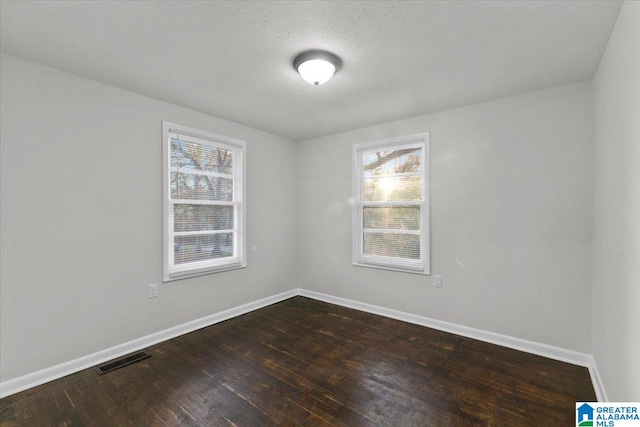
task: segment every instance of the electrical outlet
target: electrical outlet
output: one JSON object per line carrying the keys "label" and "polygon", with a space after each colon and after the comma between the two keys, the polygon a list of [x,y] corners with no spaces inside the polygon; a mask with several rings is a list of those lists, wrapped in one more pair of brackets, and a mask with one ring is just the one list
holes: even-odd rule
{"label": "electrical outlet", "polygon": [[158,297],[158,285],[156,284],[150,284],[149,287],[149,298],[154,298]]}
{"label": "electrical outlet", "polygon": [[434,275],[434,286],[440,288],[442,287],[442,276],[440,275]]}

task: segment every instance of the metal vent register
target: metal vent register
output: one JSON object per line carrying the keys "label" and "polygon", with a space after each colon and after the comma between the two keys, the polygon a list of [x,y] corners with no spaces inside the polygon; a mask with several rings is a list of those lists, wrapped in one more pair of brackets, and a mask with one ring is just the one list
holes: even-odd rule
{"label": "metal vent register", "polygon": [[122,357],[106,363],[97,367],[96,370],[100,375],[105,374],[112,371],[125,366],[139,361],[148,358],[152,356],[144,351],[130,355]]}

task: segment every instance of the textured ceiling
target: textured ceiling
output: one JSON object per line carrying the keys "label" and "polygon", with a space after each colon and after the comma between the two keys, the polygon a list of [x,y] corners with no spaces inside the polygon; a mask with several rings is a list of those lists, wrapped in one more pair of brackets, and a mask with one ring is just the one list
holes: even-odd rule
{"label": "textured ceiling", "polygon": [[[594,75],[622,3],[616,1],[282,2],[157,2],[1,1],[0,46],[2,52],[162,100],[298,140],[559,85],[590,79]],[[312,48],[329,50],[341,57],[344,66],[327,84],[315,87],[301,80],[290,64],[296,53]]]}

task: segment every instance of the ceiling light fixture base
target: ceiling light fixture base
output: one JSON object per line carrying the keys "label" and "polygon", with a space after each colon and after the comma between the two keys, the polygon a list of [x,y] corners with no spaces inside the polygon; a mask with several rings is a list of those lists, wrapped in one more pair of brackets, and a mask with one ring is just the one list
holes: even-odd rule
{"label": "ceiling light fixture base", "polygon": [[293,68],[302,76],[304,80],[312,84],[317,85],[322,84],[329,80],[342,66],[342,62],[335,54],[321,50],[311,50],[300,53],[293,59]]}

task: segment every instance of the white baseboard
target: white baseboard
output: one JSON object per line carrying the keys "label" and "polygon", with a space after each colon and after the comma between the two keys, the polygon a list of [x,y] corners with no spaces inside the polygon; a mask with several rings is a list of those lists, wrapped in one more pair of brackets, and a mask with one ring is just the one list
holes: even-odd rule
{"label": "white baseboard", "polygon": [[307,297],[379,315],[435,329],[518,350],[585,367],[589,366],[590,355],[549,345],[482,330],[421,316],[398,311],[382,307],[302,289],[299,289],[298,295]]}
{"label": "white baseboard", "polygon": [[588,368],[598,401],[607,401],[607,396],[605,391],[593,357],[588,354],[540,343],[447,322],[360,302],[303,289],[298,289],[298,295],[391,318],[455,334],[533,354]]}
{"label": "white baseboard", "polygon": [[387,317],[471,338],[581,366],[588,368],[598,401],[607,401],[607,396],[594,359],[591,355],[522,339],[416,315],[356,301],[298,288],[198,319],[85,356],[13,379],[0,383],[0,398],[5,397],[105,362],[110,360],[170,339],[247,313],[298,295]]}
{"label": "white baseboard", "polygon": [[588,367],[591,378],[596,395],[599,402],[607,402],[609,401],[602,379],[598,370],[596,362],[594,356],[589,356],[590,362]]}
{"label": "white baseboard", "polygon": [[287,299],[297,295],[297,289],[295,289],[252,302],[170,328],[91,354],[0,383],[0,398],[5,397],[42,384],[91,367],[107,361],[173,338],[229,319]]}

